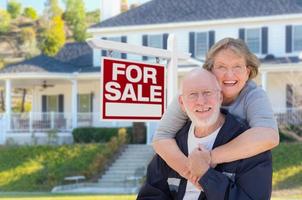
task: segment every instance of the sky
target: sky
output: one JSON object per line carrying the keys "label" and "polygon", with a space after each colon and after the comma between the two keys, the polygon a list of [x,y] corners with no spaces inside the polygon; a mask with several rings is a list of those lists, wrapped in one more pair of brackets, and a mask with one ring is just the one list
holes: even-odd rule
{"label": "sky", "polygon": [[[35,8],[38,12],[40,14],[42,13],[44,8],[44,4],[45,0],[15,0],[22,4],[23,8],[26,7],[31,7]],[[85,4],[86,11],[96,10],[100,5],[100,1],[102,0],[84,0]],[[129,5],[135,3],[143,3],[149,1],[147,0],[128,0]],[[8,0],[0,0],[0,8],[5,9],[6,9],[6,4]],[[60,7],[63,8],[64,4],[63,5],[63,0],[59,0],[60,4]]]}

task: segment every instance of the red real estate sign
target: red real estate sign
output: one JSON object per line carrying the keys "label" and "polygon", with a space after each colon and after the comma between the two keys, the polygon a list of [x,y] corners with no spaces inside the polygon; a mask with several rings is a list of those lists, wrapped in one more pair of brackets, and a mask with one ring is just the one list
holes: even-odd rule
{"label": "red real estate sign", "polygon": [[159,120],[163,114],[165,106],[165,69],[164,65],[147,63],[104,57],[101,73],[101,119],[128,120]]}

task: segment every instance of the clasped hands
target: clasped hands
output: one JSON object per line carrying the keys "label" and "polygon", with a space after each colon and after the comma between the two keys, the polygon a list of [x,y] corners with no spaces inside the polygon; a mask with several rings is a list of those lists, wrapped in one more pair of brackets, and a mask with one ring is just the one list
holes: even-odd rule
{"label": "clasped hands", "polygon": [[185,178],[189,181],[194,184],[195,187],[202,190],[202,188],[198,182],[198,181],[207,171],[211,166],[211,155],[210,151],[206,149],[201,145],[200,145],[196,148],[189,154],[188,159],[187,169],[184,175]]}

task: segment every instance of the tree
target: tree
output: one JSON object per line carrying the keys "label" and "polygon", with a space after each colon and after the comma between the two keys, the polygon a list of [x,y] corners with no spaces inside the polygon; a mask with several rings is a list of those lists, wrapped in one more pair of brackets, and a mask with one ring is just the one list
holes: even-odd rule
{"label": "tree", "polygon": [[13,19],[17,18],[21,13],[21,8],[22,8],[21,4],[15,1],[9,1],[7,5],[7,10],[9,14],[10,14]]}
{"label": "tree", "polygon": [[45,15],[48,21],[49,20],[50,20],[54,18],[55,17],[59,16],[61,17],[63,12],[61,8],[59,7],[58,0],[47,0],[45,3],[44,17]]}
{"label": "tree", "polygon": [[37,13],[35,9],[31,7],[27,7],[24,9],[23,16],[24,16],[33,20],[36,20],[38,17]]}
{"label": "tree", "polygon": [[26,27],[22,29],[20,33],[21,33],[19,38],[18,43],[20,47],[25,54],[26,59],[27,58],[31,58],[31,57],[40,53],[37,47],[36,32],[34,28],[32,27]]}
{"label": "tree", "polygon": [[9,29],[11,20],[11,18],[8,12],[4,10],[0,9],[0,34],[7,33]]}
{"label": "tree", "polygon": [[73,38],[77,41],[84,41],[86,38],[86,31],[87,27],[86,22],[86,17],[85,8],[83,0],[65,0],[66,7],[66,11],[64,14],[64,19],[68,25],[71,29],[73,33]]}
{"label": "tree", "polygon": [[39,47],[44,54],[49,56],[53,56],[61,49],[65,42],[64,22],[63,21],[59,16],[57,16],[53,18],[50,23],[50,27],[44,30],[41,35]]}

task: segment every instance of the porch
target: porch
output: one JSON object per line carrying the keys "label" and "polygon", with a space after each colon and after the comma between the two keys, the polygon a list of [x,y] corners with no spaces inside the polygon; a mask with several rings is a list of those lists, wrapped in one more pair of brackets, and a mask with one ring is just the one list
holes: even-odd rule
{"label": "porch", "polygon": [[2,143],[25,144],[32,144],[34,139],[38,141],[33,142],[35,143],[42,144],[49,143],[50,137],[54,137],[58,141],[55,143],[62,144],[71,143],[73,142],[71,133],[73,128],[82,127],[127,127],[132,126],[132,122],[122,122],[116,121],[112,122],[104,121],[100,121],[100,113],[78,113],[76,117],[75,115],[77,127],[73,126],[74,121],[72,113],[46,112],[30,112],[26,113],[11,113],[10,118],[5,114],[0,114],[0,131],[1,139],[0,137]]}

